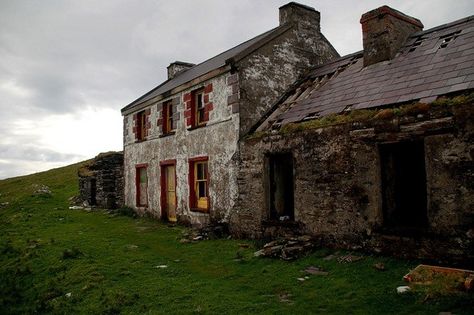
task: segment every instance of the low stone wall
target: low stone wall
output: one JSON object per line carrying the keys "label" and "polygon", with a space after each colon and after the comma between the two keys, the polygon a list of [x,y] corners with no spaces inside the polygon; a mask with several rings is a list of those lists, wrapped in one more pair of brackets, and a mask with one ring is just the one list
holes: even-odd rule
{"label": "low stone wall", "polygon": [[[474,217],[474,147],[473,108],[471,104],[433,107],[426,112],[386,119],[373,119],[367,122],[348,123],[317,129],[305,129],[286,133],[282,132],[248,139],[241,143],[241,165],[238,180],[240,194],[230,222],[231,232],[236,236],[257,238],[287,233],[308,234],[319,239],[326,245],[346,248],[361,249],[410,257],[458,260],[473,259]],[[382,170],[380,158],[380,146],[384,144],[417,141],[423,143],[426,178],[426,226],[409,229],[387,226],[383,211]],[[268,172],[265,168],[265,156],[279,153],[290,153],[293,159],[294,205],[294,221],[269,221],[268,192],[264,182]]]}
{"label": "low stone wall", "polygon": [[113,209],[122,206],[124,203],[123,193],[124,189],[123,172],[123,152],[108,152],[100,154],[80,169],[78,173],[79,179],[79,183],[80,199],[89,205],[107,209]]}

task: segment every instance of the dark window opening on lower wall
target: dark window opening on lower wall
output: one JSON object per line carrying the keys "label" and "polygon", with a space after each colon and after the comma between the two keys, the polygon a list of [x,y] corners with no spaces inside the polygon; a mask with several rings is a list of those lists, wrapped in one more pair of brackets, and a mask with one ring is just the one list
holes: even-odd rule
{"label": "dark window opening on lower wall", "polygon": [[425,161],[424,146],[423,141],[415,141],[411,142],[404,142],[389,144],[381,144],[379,148],[381,165],[382,192],[383,198],[383,223],[384,227],[417,229],[426,227],[428,223],[427,216],[427,195]]}
{"label": "dark window opening on lower wall", "polygon": [[281,154],[271,154],[266,156],[265,161],[266,178],[265,182],[266,190],[267,207],[270,220],[276,220],[281,221],[294,220],[294,201],[293,166],[293,159],[291,153],[285,153]]}

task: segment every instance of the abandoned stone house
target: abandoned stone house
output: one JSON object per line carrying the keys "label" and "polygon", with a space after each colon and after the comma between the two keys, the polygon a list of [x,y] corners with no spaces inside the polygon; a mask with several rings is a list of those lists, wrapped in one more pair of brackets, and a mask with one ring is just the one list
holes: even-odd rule
{"label": "abandoned stone house", "polygon": [[168,80],[123,108],[122,112],[124,124],[124,203],[142,213],[147,213],[167,220],[198,225],[227,221],[238,197],[239,140],[262,116],[285,90],[310,67],[322,64],[339,56],[320,31],[320,14],[312,8],[294,3],[290,3],[279,8],[279,26],[197,65],[183,62],[174,62],[168,66]]}
{"label": "abandoned stone house", "polygon": [[114,209],[123,205],[123,152],[106,152],[100,154],[83,165],[78,169],[79,185],[79,200],[83,205],[108,209]]}
{"label": "abandoned stone house", "polygon": [[229,219],[231,231],[236,235],[250,237],[272,236],[286,232],[310,234],[328,245],[350,248],[362,248],[413,257],[457,259],[473,262],[474,214],[474,131],[473,127],[474,75],[474,16],[423,31],[422,22],[384,5],[361,16],[363,51],[336,59],[315,68],[304,78],[295,83],[263,116],[240,143],[240,166],[238,174],[239,197]]}
{"label": "abandoned stone house", "polygon": [[320,31],[318,11],[293,2],[279,8],[280,24],[275,28],[197,65],[183,62],[172,63],[168,68],[168,80],[122,109],[124,121],[124,204],[144,213],[168,220],[202,226],[211,223],[226,222],[234,235],[255,238],[290,233],[309,234],[328,245],[366,249],[417,257],[473,259],[474,217],[473,197],[474,157],[472,110],[474,83],[474,16],[424,31],[419,20],[385,6],[362,15],[363,51],[340,57]]}

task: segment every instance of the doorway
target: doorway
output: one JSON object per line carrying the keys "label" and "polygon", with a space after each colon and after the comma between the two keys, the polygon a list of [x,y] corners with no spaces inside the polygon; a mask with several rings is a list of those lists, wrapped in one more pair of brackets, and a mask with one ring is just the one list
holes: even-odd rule
{"label": "doorway", "polygon": [[161,215],[162,219],[166,220],[170,222],[177,222],[176,209],[176,164],[169,164],[162,164],[161,169],[161,208],[162,210]]}
{"label": "doorway", "polygon": [[379,145],[379,150],[380,154],[383,204],[383,223],[385,227],[406,228],[422,228],[426,226],[428,222],[427,215],[427,195],[425,161],[424,146],[423,141],[413,141]]}
{"label": "doorway", "polygon": [[267,201],[270,219],[282,221],[294,220],[294,197],[293,164],[292,153],[270,154],[265,159],[265,165],[267,174],[266,178],[267,194]]}

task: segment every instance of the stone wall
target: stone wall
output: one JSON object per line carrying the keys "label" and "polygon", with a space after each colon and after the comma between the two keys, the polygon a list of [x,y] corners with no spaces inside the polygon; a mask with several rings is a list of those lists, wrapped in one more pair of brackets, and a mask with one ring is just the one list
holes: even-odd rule
{"label": "stone wall", "polygon": [[286,90],[311,68],[328,62],[338,57],[338,53],[320,32],[319,19],[319,12],[316,19],[309,18],[301,20],[290,28],[284,33],[258,49],[256,52],[241,60],[236,64],[239,78],[239,108],[241,120],[240,134],[245,135],[262,117]]}
{"label": "stone wall", "polygon": [[107,209],[112,209],[123,206],[124,202],[123,193],[124,189],[123,174],[123,152],[108,152],[100,154],[80,169],[78,173],[79,177],[79,183],[80,199],[89,205]]}
{"label": "stone wall", "polygon": [[[287,232],[309,234],[321,239],[326,245],[349,248],[358,248],[410,257],[460,259],[473,258],[474,216],[474,146],[473,109],[470,105],[462,105],[434,107],[428,112],[385,119],[373,120],[363,123],[349,123],[316,129],[303,129],[298,131],[271,133],[264,136],[257,135],[242,142],[240,149],[241,167],[238,177],[240,195],[229,225],[234,235],[257,238]],[[386,226],[384,219],[379,147],[385,143],[420,141],[424,147],[426,179],[427,211],[427,227],[407,229]],[[269,221],[268,196],[265,186],[265,179],[268,175],[265,166],[265,157],[270,154],[289,152],[293,158],[294,188],[294,221]]]}

